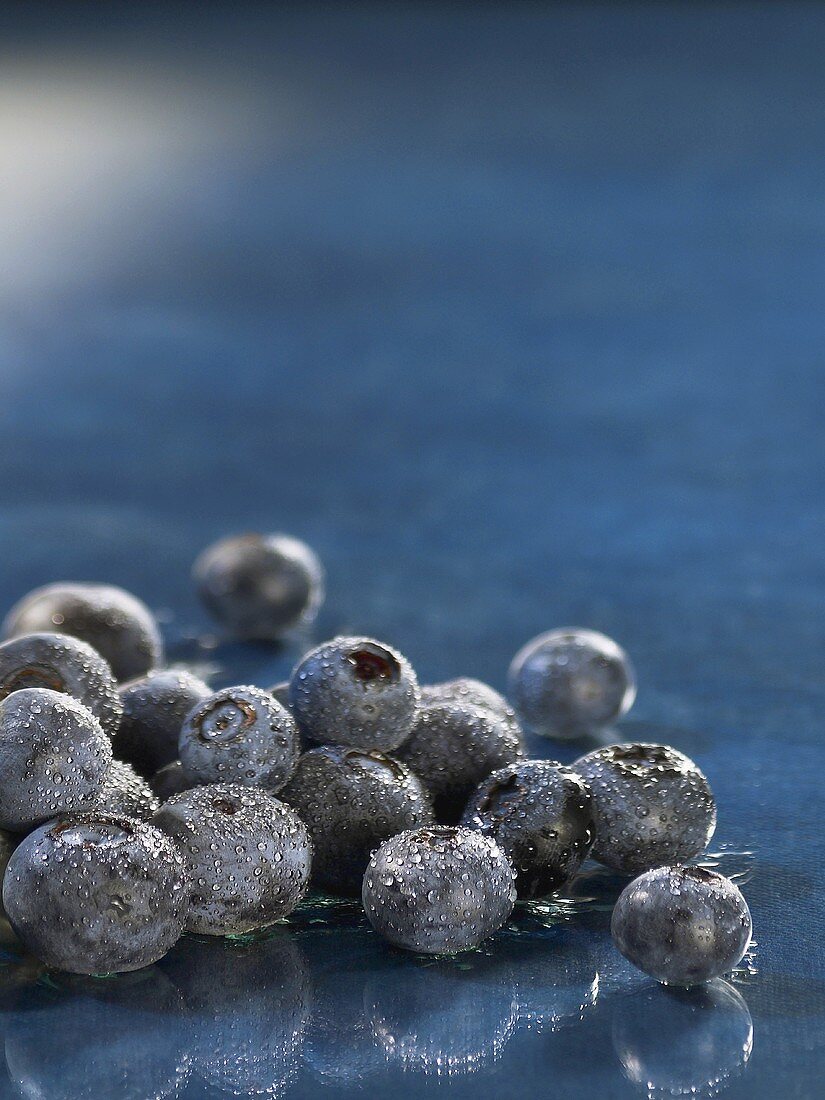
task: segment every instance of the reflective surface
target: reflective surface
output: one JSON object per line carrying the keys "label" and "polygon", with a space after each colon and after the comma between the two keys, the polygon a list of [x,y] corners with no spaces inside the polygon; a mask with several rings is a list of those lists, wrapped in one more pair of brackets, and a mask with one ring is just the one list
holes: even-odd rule
{"label": "reflective surface", "polygon": [[[370,933],[357,906],[310,903],[262,943],[185,942],[145,973],[93,982],[44,974],[9,943],[0,966],[1,1095],[26,1098],[284,1096],[616,1097],[694,1093],[753,1099],[821,1096],[825,994],[822,822],[825,570],[823,170],[825,12],[812,5],[428,6],[204,8],[195,26],[187,9],[4,9],[0,39],[0,424],[0,604],[6,609],[31,587],[61,578],[113,582],[133,590],[161,614],[172,657],[223,683],[278,683],[307,645],[337,631],[375,634],[406,653],[425,682],[472,674],[502,689],[511,656],[538,632],[569,623],[603,631],[626,647],[638,674],[639,698],[613,737],[671,742],[701,765],[720,804],[713,863],[742,876],[758,943],[734,980],[686,996],[657,988],[615,954],[605,931],[621,881],[589,867],[569,903],[518,910],[510,926],[476,953],[441,962],[397,954]],[[328,599],[311,634],[275,648],[220,642],[198,606],[187,573],[198,551],[221,534],[280,529],[309,541],[328,570]],[[569,761],[593,744],[540,742],[535,750]]]}

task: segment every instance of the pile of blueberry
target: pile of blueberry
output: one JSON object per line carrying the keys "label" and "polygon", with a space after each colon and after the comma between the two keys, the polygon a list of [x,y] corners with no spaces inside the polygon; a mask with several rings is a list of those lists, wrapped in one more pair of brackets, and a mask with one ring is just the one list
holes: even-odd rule
{"label": "pile of blueberry", "polygon": [[[188,671],[163,668],[163,640],[146,606],[117,587],[87,584],[55,584],[28,594],[7,616],[0,653],[0,854],[5,914],[23,944],[49,966],[83,975],[128,971],[156,962],[185,931],[216,936],[241,935],[265,928],[289,914],[310,887],[337,896],[361,896],[368,920],[392,945],[434,955],[473,948],[507,922],[516,900],[546,897],[568,885],[587,856],[632,879],[615,906],[611,929],[616,946],[635,965],[664,983],[691,986],[731,970],[750,942],[751,919],[744,897],[729,879],[688,862],[703,853],[716,827],[715,801],[705,776],[687,756],[662,744],[613,744],[588,753],[570,767],[525,755],[522,728],[550,737],[576,737],[605,728],[629,710],[635,694],[634,675],[624,651],[607,637],[587,630],[559,630],[538,637],[516,655],[509,673],[510,704],[491,687],[469,678],[421,687],[409,662],[396,649],[368,637],[337,637],[306,653],[287,682],[268,689],[240,685],[215,692]],[[203,603],[224,627],[240,638],[273,639],[314,617],[323,597],[323,571],[312,550],[291,537],[250,535],[221,541],[200,555],[193,572]]]}

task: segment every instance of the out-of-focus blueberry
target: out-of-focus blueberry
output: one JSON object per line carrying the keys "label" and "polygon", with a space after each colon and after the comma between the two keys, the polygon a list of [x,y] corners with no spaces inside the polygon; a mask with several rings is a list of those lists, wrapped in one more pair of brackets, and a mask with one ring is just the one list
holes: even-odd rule
{"label": "out-of-focus blueberry", "polygon": [[622,873],[635,874],[663,864],[686,862],[704,851],[716,827],[715,801],[705,776],[687,756],[668,746],[639,743],[605,746],[580,758],[571,766],[589,786],[593,800],[596,833],[592,851],[593,858]]}
{"label": "out-of-focus blueberry", "polygon": [[226,688],[210,696],[194,708],[184,720],[179,739],[179,756],[185,770],[193,781],[200,783],[230,782],[265,788],[272,792],[279,790],[294,772],[300,751],[297,727],[291,714],[263,689],[248,686]]}
{"label": "out-of-focus blueberry", "polygon": [[182,933],[191,887],[183,858],[172,840],[151,825],[117,814],[90,812],[42,825],[23,840],[10,858],[3,884],[3,902],[9,922],[26,947],[48,966],[81,974],[100,974],[139,969],[162,957]]}
{"label": "out-of-focus blueberry", "polygon": [[555,762],[543,760],[531,760],[509,765],[495,772],[482,783],[471,797],[465,810],[462,822],[465,826],[479,830],[496,841],[508,857],[516,870],[518,895],[524,898],[543,896],[559,889],[575,875],[589,851],[594,835],[592,800],[586,784],[574,771]]}
{"label": "out-of-focus blueberry", "polygon": [[119,730],[114,740],[114,750],[120,758],[131,764],[139,774],[148,777],[177,758],[179,737],[184,720],[193,708],[212,694],[211,690],[205,682],[185,670],[166,669],[155,671],[146,676],[123,685],[120,690],[123,712]]}
{"label": "out-of-focus blueberry", "polygon": [[523,746],[518,726],[506,716],[473,702],[437,701],[421,705],[417,722],[407,741],[394,754],[419,776],[432,797],[437,820],[452,825],[460,820],[468,800],[478,785],[495,771],[523,757]]}
{"label": "out-of-focus blueberry", "polygon": [[578,628],[562,628],[541,635],[528,642],[514,657],[509,670],[509,696],[518,715],[525,727],[542,736],[562,738],[580,737],[610,725],[630,709],[636,694],[635,676],[627,654],[611,639],[597,632]]}
{"label": "out-of-focus blueberry", "polygon": [[269,688],[269,692],[275,699],[279,703],[284,707],[289,709],[289,681],[284,681],[276,684]]}
{"label": "out-of-focus blueberry", "polygon": [[360,894],[364,873],[371,854],[383,841],[400,832],[434,822],[430,800],[417,777],[405,766],[382,754],[338,746],[321,746],[303,754],[291,780],[279,795],[295,809],[310,831],[314,849],[312,873],[313,884],[329,893],[356,896]]}
{"label": "out-of-focus blueberry", "polygon": [[129,764],[113,759],[105,779],[94,799],[94,809],[107,812],[149,821],[159,808],[160,802],[145,779],[138,775]]}
{"label": "out-of-focus blueberry", "polygon": [[213,935],[240,935],[272,924],[290,912],[304,895],[309,879],[312,850],[308,830],[295,812],[265,791],[235,784],[217,784],[199,787],[174,796],[162,806],[154,819],[156,825],[175,840],[188,859],[192,878],[192,892],[186,922],[187,931]]}
{"label": "out-of-focus blueberry", "polygon": [[612,915],[611,930],[615,945],[630,962],[657,980],[669,985],[690,986],[702,983],[731,971],[744,956],[751,939],[752,925],[749,909],[739,888],[724,876],[701,867],[657,867],[643,874],[628,885],[618,899]]}
{"label": "out-of-focus blueberry", "polygon": [[292,711],[303,733],[313,742],[343,744],[369,751],[392,752],[407,738],[417,717],[420,692],[416,676],[410,664],[399,652],[384,644],[365,637],[338,637],[315,648],[296,666],[290,681],[289,700]]}
{"label": "out-of-focus blueberry", "polygon": [[111,737],[116,733],[120,722],[122,707],[115,679],[106,661],[87,643],[71,636],[52,633],[34,633],[15,638],[0,645],[0,699],[23,688],[43,688],[69,695],[84,704],[99,721],[104,731]]}
{"label": "out-of-focus blueberry", "polygon": [[111,742],[92,713],[76,699],[58,692],[41,688],[27,688],[15,692],[0,701],[0,827],[21,833],[61,813],[73,812],[94,805],[103,786],[112,761]]}
{"label": "out-of-focus blueberry", "polygon": [[65,582],[51,584],[33,591],[16,604],[8,614],[3,625],[3,633],[6,638],[44,632],[65,634],[78,638],[92,646],[109,664],[116,679],[123,681],[142,675],[161,663],[164,648],[157,624],[148,608],[138,599],[119,587],[103,584]]}
{"label": "out-of-focus blueberry", "polygon": [[386,841],[372,856],[364,876],[362,898],[366,915],[376,931],[394,945],[410,951],[428,954],[449,954],[475,947],[499,929],[510,916],[516,896],[514,871],[503,851],[493,840],[469,829],[435,826],[402,833]]}
{"label": "out-of-focus blueberry", "polygon": [[222,539],[204,550],[194,564],[193,575],[200,597],[209,612],[224,626],[237,636],[248,639],[273,640],[280,638],[295,626],[312,622],[324,598],[324,575],[319,559],[305,543],[285,535],[246,534]]}
{"label": "out-of-focus blueberry", "polygon": [[150,781],[150,786],[162,804],[174,795],[187,791],[198,785],[190,777],[179,760],[175,760],[157,771]]}

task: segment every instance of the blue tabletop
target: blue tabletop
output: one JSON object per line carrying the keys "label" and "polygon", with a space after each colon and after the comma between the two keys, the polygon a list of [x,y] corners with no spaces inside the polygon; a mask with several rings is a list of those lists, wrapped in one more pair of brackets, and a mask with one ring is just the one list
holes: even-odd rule
{"label": "blue tabletop", "polygon": [[[558,625],[585,625],[612,635],[629,650],[639,674],[639,700],[613,736],[669,742],[698,760],[717,794],[720,821],[708,860],[740,881],[753,913],[756,945],[732,979],[691,994],[669,993],[633,970],[613,949],[606,928],[621,882],[591,866],[560,903],[518,909],[508,927],[478,951],[453,960],[429,961],[390,950],[369,929],[358,906],[312,899],[263,942],[222,943],[187,937],[156,968],[100,982],[47,974],[5,934],[0,970],[1,1095],[26,1098],[373,1097],[639,1097],[687,1092],[752,1100],[822,1096],[825,997],[822,772],[825,765],[825,159],[825,10],[810,4],[211,6],[6,8],[0,38],[0,240],[0,604],[52,579],[105,579],[135,591],[160,614],[173,659],[208,671],[215,684],[280,680],[310,640],[357,629],[398,645],[426,682],[466,674],[503,688],[508,660],[527,638]],[[304,537],[326,562],[330,595],[312,635],[272,649],[222,642],[197,605],[187,573],[198,550],[219,535],[256,528]],[[583,747],[542,742],[535,751],[571,761]]]}

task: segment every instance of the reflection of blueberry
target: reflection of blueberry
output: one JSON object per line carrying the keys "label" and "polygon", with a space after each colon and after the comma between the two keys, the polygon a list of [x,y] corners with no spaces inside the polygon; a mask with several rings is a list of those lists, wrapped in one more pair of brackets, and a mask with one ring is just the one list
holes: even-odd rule
{"label": "reflection of blueberry", "polygon": [[557,890],[574,876],[589,851],[593,836],[593,814],[590,794],[583,780],[570,769],[551,761],[531,760],[509,765],[495,772],[483,782],[469,800],[462,822],[465,826],[480,830],[499,844],[516,869],[518,896],[525,898],[542,896]]}
{"label": "reflection of blueberry", "polygon": [[438,820],[451,824],[460,820],[468,799],[478,785],[496,770],[517,760],[523,755],[523,746],[517,726],[507,718],[486,707],[470,702],[441,701],[422,704],[418,720],[409,738],[395,754],[419,776],[432,796]]}
{"label": "reflection of blueberry", "polygon": [[704,867],[658,867],[640,876],[627,886],[616,903],[611,922],[613,940],[620,952],[639,969],[666,984],[684,986],[699,984],[729,972],[743,957],[751,938],[751,916],[744,898],[736,885],[722,876]]}
{"label": "reflection of blueberry", "polygon": [[4,636],[8,638],[30,633],[53,632],[74,636],[86,642],[104,657],[118,680],[127,680],[144,674],[162,661],[163,647],[156,621],[149,610],[141,601],[122,589],[111,585],[83,583],[57,583],[40,588],[28,594],[10,611],[3,625]]}
{"label": "reflection of blueberry", "polygon": [[179,740],[179,756],[184,768],[192,780],[202,783],[229,782],[266,788],[274,792],[284,785],[294,771],[300,750],[296,724],[290,713],[262,689],[246,686],[226,688],[210,696],[194,708],[183,722]]}
{"label": "reflection of blueberry", "polygon": [[509,917],[516,897],[514,872],[507,858],[495,842],[477,832],[454,827],[426,827],[415,831],[405,832],[386,841],[371,858],[364,877],[362,897],[365,911],[374,928],[392,944],[412,951],[430,954],[452,953],[475,947],[501,927]]}
{"label": "reflection of blueberry", "polygon": [[729,984],[718,978],[701,987],[685,990],[646,986],[631,996],[619,999],[613,1019],[613,1045],[627,1078],[639,1087],[641,1095],[650,1098],[657,1096],[715,1097],[731,1077],[742,1070],[750,1058],[753,1040],[753,1025],[748,1007],[740,993]]}
{"label": "reflection of blueberry", "polygon": [[190,889],[183,858],[171,840],[153,826],[115,814],[91,812],[41,826],[20,843],[10,859],[3,885],[3,903],[10,923],[27,948],[51,967],[86,974],[134,970],[147,965],[163,956],[182,933]]}
{"label": "reflection of blueberry", "polygon": [[118,729],[122,708],[115,681],[107,662],[88,644],[71,636],[52,633],[39,633],[20,636],[0,645],[0,699],[22,688],[44,688],[64,693],[80,701],[94,714],[107,734],[114,735]]}
{"label": "reflection of blueberry", "polygon": [[198,785],[191,779],[179,760],[175,760],[158,770],[152,777],[150,781],[151,788],[161,803],[165,802],[174,795],[190,790],[194,786]]}
{"label": "reflection of blueberry", "polygon": [[254,942],[211,941],[185,936],[162,963],[163,970],[182,992],[186,1008],[183,1022],[191,1035],[190,1048],[193,1071],[214,1088],[234,1096],[281,1096],[298,1065],[311,1006],[311,990],[303,951],[292,932],[279,929]]}
{"label": "reflection of blueberry", "polygon": [[310,874],[311,846],[306,827],[293,810],[263,790],[230,784],[217,784],[199,787],[170,798],[155,816],[155,824],[173,837],[187,857],[192,875],[192,897],[185,925],[188,931],[213,935],[237,935],[270,925],[290,912],[304,895]]}
{"label": "reflection of blueberry", "polygon": [[155,966],[104,980],[53,974],[30,990],[18,1011],[9,1014],[5,1046],[6,1064],[17,1094],[29,1100],[156,1100],[179,1095],[188,1076],[188,1059],[178,1026],[171,1025],[181,1017],[184,999],[170,980]]}
{"label": "reflection of blueberry", "polygon": [[611,639],[594,631],[577,628],[562,628],[531,639],[514,657],[509,670],[509,695],[518,714],[527,728],[540,735],[552,737],[579,737],[608,725],[629,711],[635,697],[635,676],[626,653]]}
{"label": "reflection of blueberry", "polygon": [[370,639],[358,637],[338,637],[312,650],[294,669],[290,682],[289,702],[302,731],[312,742],[344,744],[363,749],[391,752],[407,738],[416,718],[420,693],[415,673],[407,660],[394,649]]}
{"label": "reflection of blueberry", "polygon": [[368,753],[340,746],[321,746],[301,755],[294,776],[279,795],[296,810],[309,829],[313,843],[313,883],[327,892],[355,896],[360,895],[363,877],[370,855],[383,841],[400,832],[434,822],[430,802],[419,781],[404,765],[377,752]]}
{"label": "reflection of blueberry", "polygon": [[307,545],[297,539],[282,535],[250,534],[226,538],[207,548],[198,558],[193,567],[193,576],[200,596],[208,611],[222,624],[239,637],[262,640],[277,639],[297,624],[311,622],[323,600],[323,570],[317,557]]}
{"label": "reflection of blueberry", "polygon": [[120,692],[123,708],[120,728],[114,741],[114,750],[118,757],[132,764],[139,773],[147,777],[177,758],[179,737],[183,721],[192,709],[211,694],[211,689],[204,682],[187,671],[167,669],[156,671],[122,686]]}
{"label": "reflection of blueberry", "polygon": [[112,761],[111,743],[90,711],[77,700],[63,694],[43,688],[27,688],[15,692],[0,701],[0,827],[15,831],[24,831],[61,813],[74,812],[95,804]]}
{"label": "reflection of blueberry", "polygon": [[715,829],[716,821],[715,801],[705,776],[688,757],[668,746],[645,744],[618,744],[598,749],[580,758],[572,766],[590,788],[593,799],[596,833],[592,854],[595,859],[620,872],[634,874],[664,864],[685,862],[704,851]]}
{"label": "reflection of blueberry", "polygon": [[146,821],[150,820],[159,807],[159,801],[149,785],[130,765],[113,759],[110,768],[102,785],[94,799],[94,809],[140,819]]}

